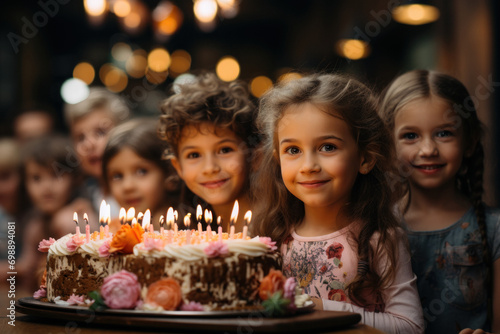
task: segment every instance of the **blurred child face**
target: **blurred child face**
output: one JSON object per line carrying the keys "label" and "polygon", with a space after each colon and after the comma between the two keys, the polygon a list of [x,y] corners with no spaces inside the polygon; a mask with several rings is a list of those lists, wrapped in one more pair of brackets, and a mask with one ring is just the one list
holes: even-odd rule
{"label": "blurred child face", "polygon": [[228,129],[216,128],[211,124],[203,123],[199,130],[194,126],[186,126],[183,130],[178,149],[178,158],[172,159],[172,164],[191,191],[212,205],[222,205],[231,204],[241,195],[247,180],[248,171],[246,155],[247,146],[235,133]]}
{"label": "blurred child face", "polygon": [[8,213],[12,214],[16,213],[17,209],[21,179],[20,174],[17,169],[13,168],[0,168],[0,207],[4,208]]}
{"label": "blurred child face", "polygon": [[31,199],[34,205],[45,214],[52,215],[65,206],[70,200],[72,192],[73,180],[70,174],[66,172],[58,176],[52,168],[47,167],[40,165],[33,161],[28,161],[25,166],[26,180],[26,188]]}
{"label": "blurred child face", "polygon": [[312,104],[305,103],[288,107],[283,117],[278,124],[277,131],[279,155],[282,177],[285,185],[290,192],[304,203],[305,207],[326,207],[339,208],[347,202],[359,171],[363,169],[361,156],[358,150],[357,144],[346,122],[341,119],[330,115],[322,111]]}
{"label": "blurred child face", "polygon": [[77,154],[81,162],[81,167],[84,172],[89,175],[98,178],[102,177],[102,157],[107,141],[109,131],[115,126],[114,121],[107,110],[103,109],[97,109],[75,122],[72,127],[72,136]]}
{"label": "blurred child face", "polygon": [[398,156],[402,163],[410,168],[410,185],[428,189],[433,189],[450,186],[455,188],[455,178],[460,169],[465,151],[465,145],[463,137],[463,129],[456,121],[456,113],[450,113],[451,109],[450,105],[440,98],[433,97],[422,99],[411,102],[398,111],[395,117],[395,125],[394,129]]}
{"label": "blurred child face", "polygon": [[134,207],[137,212],[144,212],[149,208],[153,213],[164,205],[165,195],[165,174],[162,169],[158,165],[151,161],[143,158],[129,148],[123,148],[119,153],[109,160],[106,170],[106,175],[112,196],[114,197],[121,206],[127,208]]}

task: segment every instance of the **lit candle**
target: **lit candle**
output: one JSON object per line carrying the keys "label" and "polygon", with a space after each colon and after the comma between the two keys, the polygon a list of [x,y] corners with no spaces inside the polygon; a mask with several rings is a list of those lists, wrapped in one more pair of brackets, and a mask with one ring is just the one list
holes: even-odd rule
{"label": "lit candle", "polygon": [[174,233],[175,237],[177,237],[178,229],[178,223],[177,225],[178,219],[178,214],[177,210],[174,210],[173,214],[174,216]]}
{"label": "lit candle", "polygon": [[168,231],[169,237],[168,241],[171,242],[173,241],[173,232],[171,229],[173,225],[174,221],[174,212],[172,207],[170,207],[167,211],[167,215],[166,219]]}
{"label": "lit candle", "polygon": [[106,211],[105,228],[105,236],[107,237],[109,236],[109,232],[110,216],[111,216],[110,211],[110,204],[107,204],[106,207]]}
{"label": "lit candle", "polygon": [[164,233],[164,227],[165,219],[163,215],[161,215],[159,219],[160,231],[160,235],[163,235]]}
{"label": "lit candle", "polygon": [[80,235],[80,231],[78,223],[78,216],[77,212],[74,212],[73,219],[76,224],[76,228],[75,233],[78,237]]}
{"label": "lit candle", "polygon": [[198,204],[196,212],[197,223],[198,233],[201,238],[202,231],[201,218],[202,220],[203,212],[200,204],[199,206]]}
{"label": "lit candle", "polygon": [[143,213],[139,223],[139,219],[138,218],[138,223],[142,225],[143,228],[146,232],[149,228],[150,229],[151,218],[151,214],[149,210],[149,208],[144,215]]}
{"label": "lit candle", "polygon": [[125,222],[126,218],[126,212],[125,208],[121,207],[120,211],[119,212],[119,221],[122,226]]}
{"label": "lit candle", "polygon": [[217,220],[218,228],[218,240],[221,241],[222,241],[222,217],[220,216],[219,215]]}
{"label": "lit candle", "polygon": [[137,224],[137,220],[134,216],[131,221],[131,226],[134,226],[134,224]]}
{"label": "lit candle", "polygon": [[144,215],[142,212],[139,212],[137,215],[137,220],[138,224],[140,224],[141,226],[145,226],[142,224]]}
{"label": "lit candle", "polygon": [[247,235],[248,227],[248,226],[250,223],[252,215],[252,213],[249,209],[245,214],[244,218],[245,222],[243,229],[242,239],[245,240]]}
{"label": "lit candle", "polygon": [[86,242],[87,244],[90,240],[90,228],[87,214],[85,213],[83,218],[86,224],[86,228],[85,226],[86,232]]}
{"label": "lit candle", "polygon": [[239,205],[237,199],[234,204],[230,219],[230,239],[232,239],[234,238],[235,226],[234,226],[236,222],[238,216],[239,210]]}
{"label": "lit candle", "polygon": [[103,199],[100,206],[99,215],[99,227],[100,225],[99,232],[100,238],[102,241],[104,234],[104,225],[106,217],[107,211],[107,207],[105,199],[104,201]]}
{"label": "lit candle", "polygon": [[[135,209],[136,208],[132,207],[130,208],[129,208],[126,215],[126,219],[127,223],[132,224],[133,224],[133,220],[135,217]],[[137,223],[137,220],[136,221]]]}
{"label": "lit candle", "polygon": [[206,234],[206,240],[209,241],[210,241],[212,236],[211,225],[213,219],[212,216],[212,212],[205,209],[205,221],[207,225]]}
{"label": "lit candle", "polygon": [[186,240],[185,244],[188,245],[190,244],[190,239],[191,233],[190,226],[191,218],[190,220],[191,215],[189,212],[184,218],[184,225],[185,225],[187,229],[186,230]]}

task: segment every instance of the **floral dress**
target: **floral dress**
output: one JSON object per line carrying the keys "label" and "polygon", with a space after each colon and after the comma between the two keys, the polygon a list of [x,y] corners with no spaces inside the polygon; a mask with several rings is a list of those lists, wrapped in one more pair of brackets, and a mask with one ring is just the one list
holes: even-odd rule
{"label": "floral dress", "polygon": [[[407,229],[408,238],[410,243],[413,270],[417,276],[417,283],[426,323],[426,333],[453,333],[465,328],[480,328],[489,331],[491,322],[487,318],[487,294],[485,282],[487,268],[483,260],[483,248],[480,234],[474,210],[470,208],[461,219],[445,229],[433,231],[412,231]],[[500,211],[487,209],[486,213],[487,235],[489,250],[493,261],[500,259]]]}

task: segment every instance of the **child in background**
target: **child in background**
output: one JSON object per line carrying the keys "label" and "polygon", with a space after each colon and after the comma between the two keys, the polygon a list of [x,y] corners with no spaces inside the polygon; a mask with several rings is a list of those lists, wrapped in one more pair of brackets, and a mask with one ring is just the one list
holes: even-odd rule
{"label": "child in background", "polygon": [[376,110],[376,101],[369,89],[356,80],[338,75],[316,74],[276,86],[262,97],[257,123],[265,136],[262,161],[255,183],[260,195],[253,227],[259,235],[270,236],[280,248],[283,256],[283,273],[288,277],[295,277],[300,287],[313,298],[318,309],[350,311],[361,313],[362,322],[385,332],[418,333],[423,331],[422,314],[408,252],[397,221],[392,212],[393,199],[396,194],[391,192],[384,173],[390,170],[394,150],[388,133]]}
{"label": "child in background", "polygon": [[111,207],[111,217],[118,217],[119,207],[112,197],[105,193],[104,178],[102,174],[102,157],[108,138],[109,131],[115,126],[125,120],[129,117],[129,110],[126,104],[118,96],[103,88],[94,87],[90,89],[89,96],[83,101],[72,105],[68,103],[65,107],[65,117],[71,133],[75,150],[83,172],[87,177],[84,183],[84,188],[88,197],[92,202],[94,209],[98,212],[102,200],[105,199]]}
{"label": "child in background", "polygon": [[249,177],[251,170],[252,150],[259,142],[254,123],[256,112],[245,85],[241,82],[225,82],[219,79],[212,73],[204,73],[191,82],[177,86],[178,92],[167,99],[162,106],[162,111],[160,133],[170,146],[170,156],[172,163],[188,189],[183,189],[182,203],[185,207],[194,208],[200,203],[208,204],[214,212],[214,222],[219,215],[223,222],[223,229],[227,230],[235,199],[239,204],[239,214],[235,226],[235,231],[241,231],[244,224],[244,213],[251,208],[253,199],[249,192]]}
{"label": "child in background", "polygon": [[[487,208],[482,201],[483,187],[483,147],[481,143],[482,127],[477,115],[472,98],[463,84],[453,77],[432,71],[418,70],[401,75],[390,84],[381,98],[381,109],[382,117],[392,130],[401,167],[397,181],[405,182],[407,194],[401,204],[401,216],[410,241],[413,269],[418,278],[417,282],[427,327],[425,333],[451,333],[467,327],[500,332],[500,230],[500,211]],[[488,317],[488,307],[492,307],[492,314],[497,317]]]}
{"label": "child in background", "polygon": [[[103,173],[107,186],[119,205],[127,210],[131,207],[135,207],[136,213],[145,213],[148,208],[151,212],[151,221],[158,230],[158,221],[161,215],[165,215],[170,206],[175,207],[177,203],[178,192],[180,181],[169,161],[162,159],[167,145],[157,135],[158,120],[154,119],[135,119],[119,125],[110,132],[109,140],[103,155]],[[120,228],[115,218],[110,228],[112,232]]]}
{"label": "child in background", "polygon": [[35,139],[27,143],[23,148],[24,178],[27,191],[33,205],[34,209],[26,226],[23,238],[23,251],[20,258],[16,261],[18,274],[24,284],[29,284],[32,289],[37,287],[40,281],[38,276],[33,274],[33,268],[38,268],[42,273],[45,262],[45,255],[37,250],[38,244],[42,239],[59,238],[68,233],[74,233],[75,227],[72,214],[76,211],[79,217],[81,232],[85,229],[82,218],[84,213],[88,214],[92,232],[98,229],[98,223],[97,218],[89,201],[78,196],[76,192],[81,175],[78,169],[71,166],[67,159],[71,144],[70,140],[64,137],[52,135]]}

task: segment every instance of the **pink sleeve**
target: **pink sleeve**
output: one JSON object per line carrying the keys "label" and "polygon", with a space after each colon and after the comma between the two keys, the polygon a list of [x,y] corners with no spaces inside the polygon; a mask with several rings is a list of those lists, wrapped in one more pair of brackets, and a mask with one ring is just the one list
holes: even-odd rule
{"label": "pink sleeve", "polygon": [[[416,277],[412,270],[411,266],[410,255],[402,243],[399,244],[399,265],[397,269],[394,283],[384,291],[385,309],[383,313],[370,312],[361,307],[348,303],[327,300],[323,299],[323,310],[348,311],[358,313],[362,316],[361,322],[367,325],[388,333],[424,333],[424,326],[423,313],[416,285]],[[380,261],[381,266],[385,264],[385,261]],[[381,271],[385,268],[378,268]]]}

